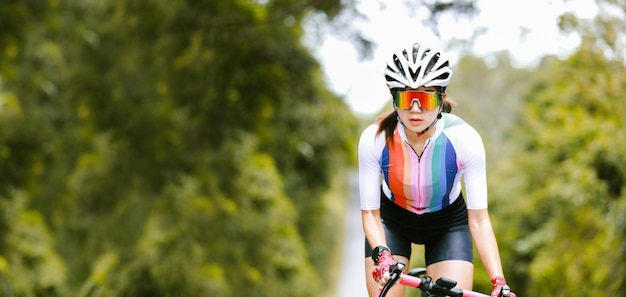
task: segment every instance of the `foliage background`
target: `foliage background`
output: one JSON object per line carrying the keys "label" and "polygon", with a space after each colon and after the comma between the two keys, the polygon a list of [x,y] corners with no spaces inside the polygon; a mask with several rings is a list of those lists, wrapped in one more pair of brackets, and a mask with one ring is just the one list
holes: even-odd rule
{"label": "foliage background", "polygon": [[0,159],[0,235],[0,296],[317,296],[324,289],[322,268],[328,266],[339,237],[332,227],[341,215],[337,207],[345,193],[341,185],[343,168],[352,163],[357,121],[343,102],[324,87],[319,64],[302,44],[302,18],[312,11],[332,15],[341,7],[339,1],[273,1],[264,5],[249,1],[3,1],[0,5],[1,32]]}
{"label": "foliage background", "polygon": [[[305,19],[314,14],[332,25],[337,16],[354,13],[349,3],[336,0],[210,1],[27,1],[7,0],[0,2],[0,296],[318,296],[330,294],[336,275],[327,272],[337,263],[343,232],[336,224],[345,216],[348,173],[355,164],[355,147],[360,127],[373,119],[359,119],[326,86],[318,63],[302,42]],[[497,66],[487,65],[481,58],[466,56],[459,61],[449,93],[460,103],[455,111],[478,129],[485,141],[489,158],[490,208],[509,282],[519,296],[557,295],[616,296],[625,290],[626,208],[626,155],[624,38],[625,24],[622,15],[602,12],[626,7],[624,0],[597,1],[602,11],[595,20],[580,20],[569,14],[561,16],[561,30],[582,37],[581,47],[567,58],[545,57],[537,67],[513,68],[506,52],[496,56]],[[424,1],[432,13],[431,24],[443,13],[473,14],[474,1]],[[345,34],[366,52],[372,45],[356,31],[344,26]],[[476,290],[489,291],[484,270],[476,264]]]}

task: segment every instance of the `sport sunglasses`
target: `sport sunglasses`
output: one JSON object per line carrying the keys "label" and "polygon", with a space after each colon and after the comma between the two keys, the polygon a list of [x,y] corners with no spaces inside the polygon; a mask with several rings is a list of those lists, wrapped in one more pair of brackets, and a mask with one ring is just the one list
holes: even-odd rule
{"label": "sport sunglasses", "polygon": [[401,109],[408,110],[410,109],[414,101],[417,101],[420,108],[426,111],[432,110],[436,108],[442,103],[443,93],[422,91],[407,90],[409,91],[392,91],[393,101],[395,106]]}

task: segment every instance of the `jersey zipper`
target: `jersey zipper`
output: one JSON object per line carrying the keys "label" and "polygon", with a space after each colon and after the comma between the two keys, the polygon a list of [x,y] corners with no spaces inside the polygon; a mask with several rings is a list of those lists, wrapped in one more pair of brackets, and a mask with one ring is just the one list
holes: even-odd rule
{"label": "jersey zipper", "polygon": [[421,179],[421,158],[426,151],[430,142],[430,139],[428,139],[425,144],[421,154],[417,153],[417,152],[408,141],[404,140],[404,141],[411,149],[416,155],[418,158],[417,182],[417,190],[418,188],[417,195],[418,205],[422,205],[422,198],[420,194],[421,184],[420,185]]}

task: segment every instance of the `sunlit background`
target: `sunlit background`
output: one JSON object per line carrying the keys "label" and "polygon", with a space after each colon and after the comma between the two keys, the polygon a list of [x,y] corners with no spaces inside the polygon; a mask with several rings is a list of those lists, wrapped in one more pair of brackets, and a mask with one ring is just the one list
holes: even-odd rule
{"label": "sunlit background", "polygon": [[[478,15],[472,18],[450,14],[443,15],[438,25],[439,37],[434,34],[432,27],[427,26],[422,22],[430,13],[423,7],[415,7],[402,1],[357,1],[357,9],[365,18],[355,18],[351,25],[358,29],[376,45],[372,58],[360,59],[359,49],[349,40],[342,39],[341,35],[327,30],[323,36],[313,35],[307,40],[322,64],[329,86],[336,92],[345,97],[346,101],[355,112],[366,115],[378,112],[385,104],[389,104],[390,98],[382,77],[382,72],[391,52],[413,40],[426,42],[444,48],[451,57],[452,63],[455,67],[460,55],[469,53],[480,56],[489,62],[490,56],[499,51],[509,51],[516,66],[524,67],[533,66],[545,55],[567,56],[580,42],[580,36],[574,34],[568,35],[561,33],[558,27],[558,17],[564,13],[571,12],[582,19],[592,19],[597,13],[597,6],[594,0],[556,1],[535,0],[525,1],[477,0]],[[456,40],[473,40],[468,46],[461,48],[453,46]]]}

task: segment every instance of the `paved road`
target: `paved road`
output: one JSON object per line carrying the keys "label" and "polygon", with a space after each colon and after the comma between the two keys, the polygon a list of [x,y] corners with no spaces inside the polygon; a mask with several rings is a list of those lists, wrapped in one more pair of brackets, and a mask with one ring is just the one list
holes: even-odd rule
{"label": "paved road", "polygon": [[346,232],[343,255],[343,262],[342,273],[336,297],[367,297],[367,291],[365,286],[363,254],[364,234],[362,230],[360,208],[359,204],[357,172],[355,170],[350,179],[351,196],[346,219]]}

